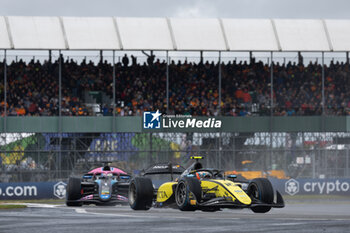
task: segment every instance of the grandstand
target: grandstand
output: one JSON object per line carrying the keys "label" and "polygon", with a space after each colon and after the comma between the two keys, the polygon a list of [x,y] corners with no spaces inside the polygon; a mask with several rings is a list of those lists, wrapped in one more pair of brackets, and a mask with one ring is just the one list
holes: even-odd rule
{"label": "grandstand", "polygon": [[[233,61],[222,65],[221,106],[219,106],[218,77],[218,64],[211,63],[173,62],[169,65],[169,100],[165,99],[166,95],[164,77],[166,66],[165,62],[157,59],[153,64],[146,64],[124,65],[120,63],[116,63],[116,81],[115,92],[116,104],[114,111],[115,116],[127,116],[132,115],[141,116],[143,111],[158,109],[169,114],[187,114],[195,116],[215,116],[219,115],[230,116],[269,116],[271,103],[269,79],[270,73],[270,66],[253,60],[250,64]],[[32,61],[27,64],[21,60],[10,64],[7,68],[9,91],[7,95],[7,116],[59,116],[58,83],[54,75],[58,62],[47,61],[43,64]],[[61,115],[66,116],[113,116],[113,108],[112,65],[104,62],[95,65],[84,61],[79,64],[73,61],[65,61],[63,70]],[[289,63],[274,65],[274,79],[273,116],[299,116],[322,115],[322,83],[321,79],[322,69],[321,65],[317,63],[311,63],[306,66]],[[325,97],[325,114],[343,116],[350,114],[349,83],[347,70],[350,66],[346,63],[332,62],[324,71],[326,76],[324,93]],[[4,96],[1,96],[1,114],[4,115]],[[38,77],[45,77],[44,82]],[[152,78],[147,77],[151,72]]]}
{"label": "grandstand", "polygon": [[[230,19],[124,18],[34,17],[0,17],[0,47],[3,51],[3,60],[0,64],[1,116],[2,147],[1,152],[3,171],[0,178],[5,181],[21,181],[65,178],[79,167],[86,169],[94,162],[104,158],[129,162],[131,170],[137,170],[152,162],[171,160],[186,163],[190,154],[203,153],[208,156],[207,164],[225,169],[243,169],[242,160],[248,157],[256,162],[258,170],[279,169],[294,177],[349,177],[349,152],[348,141],[350,106],[349,80],[350,21],[346,20]],[[142,112],[156,110],[171,115],[177,114],[204,117],[217,117],[224,120],[224,128],[216,131],[202,129],[165,132],[145,131],[142,127]],[[20,50],[49,50],[47,58],[42,61],[9,58],[8,53]],[[92,62],[87,59],[76,60],[64,55],[63,51],[91,50],[100,52],[99,62]],[[197,61],[184,58],[175,60],[176,55],[190,51],[199,54]],[[210,61],[204,59],[203,52],[215,52],[217,56]],[[281,58],[287,53],[297,54],[298,59],[292,61]],[[142,50],[147,56],[144,63],[134,54]],[[307,53],[317,54],[318,58],[306,63]],[[246,61],[235,56],[237,52],[247,54]],[[9,133],[16,133],[17,140],[8,141]],[[103,52],[113,54],[110,60],[104,60]],[[296,158],[311,158],[311,163],[301,162]],[[342,57],[325,61],[333,53]],[[28,139],[19,133],[35,133]],[[257,58],[260,53],[269,56],[264,60]],[[127,53],[117,59],[116,52]],[[344,145],[341,150],[333,145]],[[19,176],[18,169],[24,174]]]}

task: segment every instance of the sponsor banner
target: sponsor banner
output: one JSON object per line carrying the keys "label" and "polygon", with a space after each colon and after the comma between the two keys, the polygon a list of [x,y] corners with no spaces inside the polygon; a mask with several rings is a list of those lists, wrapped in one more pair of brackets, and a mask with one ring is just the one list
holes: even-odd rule
{"label": "sponsor banner", "polygon": [[161,114],[158,109],[156,112],[144,112],[143,115],[143,128],[146,129],[160,129],[161,127]]}
{"label": "sponsor banner", "polygon": [[269,179],[273,185],[275,189],[276,189],[283,195],[288,195],[292,196],[297,195],[350,195],[350,179],[342,178],[337,179],[280,179]]}
{"label": "sponsor banner", "polygon": [[66,194],[66,183],[61,181],[59,182],[41,182],[9,183],[0,183],[0,200],[16,200],[37,199],[61,199],[65,198]]}
{"label": "sponsor banner", "polygon": [[222,128],[222,121],[214,117],[193,117],[190,115],[164,115],[158,110],[154,112],[143,112],[143,129],[156,129],[169,130],[174,129],[179,130],[184,129],[182,130],[189,129],[209,129],[218,130]]}

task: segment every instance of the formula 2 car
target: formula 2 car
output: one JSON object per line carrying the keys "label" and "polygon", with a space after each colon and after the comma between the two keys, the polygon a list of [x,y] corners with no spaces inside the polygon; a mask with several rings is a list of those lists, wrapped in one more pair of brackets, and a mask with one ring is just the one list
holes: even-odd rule
{"label": "formula 2 car", "polygon": [[211,211],[217,211],[223,208],[249,208],[256,213],[266,213],[272,208],[284,208],[284,201],[281,195],[278,191],[275,192],[269,180],[265,178],[258,178],[245,183],[246,188],[242,188],[242,182],[235,181],[236,177],[233,175],[225,177],[222,172],[216,169],[204,168],[198,160],[204,157],[190,157],[196,160],[190,167],[183,171],[179,178],[172,181],[163,183],[159,188],[154,188],[151,178],[143,176],[133,178],[130,183],[129,190],[129,203],[132,209],[137,210],[147,210],[153,207],[173,207],[178,208],[183,211],[192,211],[196,210]]}
{"label": "formula 2 car", "polygon": [[129,184],[131,177],[130,175],[120,169],[113,167],[108,166],[110,165],[105,165],[105,166],[94,169],[87,173],[82,178],[70,177],[67,185],[66,204],[68,206],[81,206],[84,204],[109,205],[124,204],[128,203],[127,193],[128,193]]}

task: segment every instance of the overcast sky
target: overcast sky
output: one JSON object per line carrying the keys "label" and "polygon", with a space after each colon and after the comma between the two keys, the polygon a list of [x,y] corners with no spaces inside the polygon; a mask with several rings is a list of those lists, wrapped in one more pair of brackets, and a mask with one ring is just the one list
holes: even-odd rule
{"label": "overcast sky", "polygon": [[35,16],[111,16],[134,17],[201,17],[210,18],[214,17],[237,18],[335,18],[346,19],[350,18],[350,0],[0,0],[0,15]]}

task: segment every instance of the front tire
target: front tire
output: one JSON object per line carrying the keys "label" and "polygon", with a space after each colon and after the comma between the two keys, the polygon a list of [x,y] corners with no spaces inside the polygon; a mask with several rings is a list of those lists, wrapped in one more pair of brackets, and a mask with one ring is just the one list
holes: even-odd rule
{"label": "front tire", "polygon": [[136,177],[130,182],[128,198],[130,207],[135,210],[148,210],[151,208],[153,200],[153,193],[154,195],[153,185],[151,179],[144,177]]}
{"label": "front tire", "polygon": [[[259,200],[264,203],[271,204],[273,203],[274,197],[274,193],[273,188],[271,183],[268,179],[264,178],[256,178],[251,181],[248,186],[247,191],[248,197],[249,195],[252,200],[256,199]],[[257,206],[255,207],[251,207],[251,210],[256,213],[265,213],[271,210],[271,206]]]}
{"label": "front tire", "polygon": [[185,211],[195,211],[196,207],[190,203],[190,197],[191,193],[193,194],[198,204],[201,201],[202,191],[201,187],[200,182],[198,179],[191,177],[183,177],[178,183],[178,184],[175,191],[175,200],[177,205],[180,210]]}
{"label": "front tire", "polygon": [[68,206],[82,206],[82,202],[81,201],[77,201],[82,197],[81,190],[81,181],[79,178],[71,177],[70,177],[68,181],[67,189],[66,204]]}

